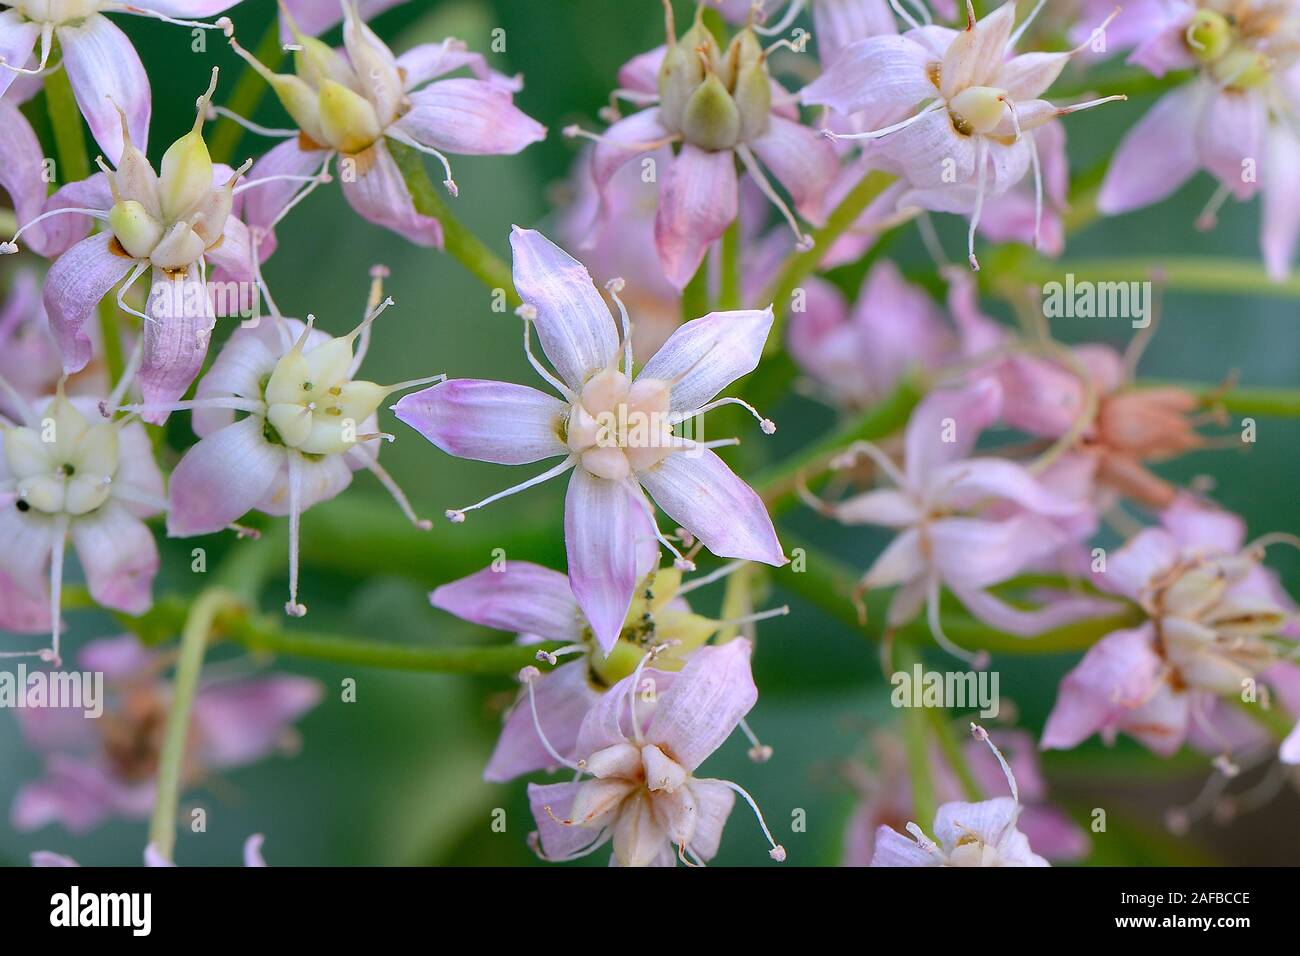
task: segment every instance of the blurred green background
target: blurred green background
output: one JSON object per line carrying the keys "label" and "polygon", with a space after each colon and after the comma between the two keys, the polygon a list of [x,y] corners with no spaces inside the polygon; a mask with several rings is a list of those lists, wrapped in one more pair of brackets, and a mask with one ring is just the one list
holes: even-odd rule
{"label": "blurred green background", "polygon": [[[510,681],[365,670],[283,658],[269,666],[317,677],[326,685],[325,701],[301,722],[302,752],[239,770],[181,802],[208,809],[208,833],[180,833],[175,856],[180,865],[233,864],[246,834],[264,831],[269,864],[535,864],[524,842],[531,825],[521,781],[505,786],[483,784],[480,776],[513,685]],[[511,557],[564,568],[559,525],[565,484],[554,482],[494,506],[453,528],[438,516],[521,479],[518,470],[451,459],[384,413],[399,441],[383,450],[383,461],[435,527],[425,536],[409,529],[373,479],[363,473],[341,498],[304,516],[304,596],[312,629],[422,645],[460,645],[503,640],[427,606],[430,588],[488,564],[497,546]],[[516,157],[452,158],[461,193],[453,208],[478,235],[505,257],[510,223],[548,228],[554,187],[565,179],[578,149],[558,131],[573,121],[592,129],[621,63],[663,41],[659,0],[415,0],[375,19],[372,25],[397,51],[453,34],[486,54],[493,28],[504,27],[507,50],[488,57],[496,69],[526,77],[517,103],[553,131],[547,141]],[[281,309],[290,316],[314,312],[322,328],[340,334],[360,318],[371,264],[387,264],[395,307],[378,322],[365,372],[374,381],[394,381],[438,373],[531,382],[514,319],[492,312],[490,294],[448,257],[415,247],[353,215],[336,187],[326,187],[297,209],[279,231],[281,245],[265,271]],[[792,616],[762,625],[754,672],[762,696],[749,721],[776,755],[766,766],[751,765],[738,734],[705,765],[708,774],[737,780],[755,795],[794,864],[835,864],[854,797],[841,769],[864,750],[866,732],[894,721],[875,646],[776,588],[769,603],[792,603]],[[1110,831],[1093,835],[1096,863],[1295,863],[1297,797],[1290,789],[1265,809],[1226,827],[1204,823],[1177,841],[1160,827],[1165,808],[1190,801],[1211,769],[1201,756],[1159,761],[1123,740],[1113,751],[1094,743],[1044,760],[1053,796],[1083,822],[1092,806],[1108,808]],[[1216,383],[1235,370],[1248,385],[1295,387],[1300,380],[1300,327],[1295,300],[1169,294],[1163,326],[1143,365],[1144,376]],[[1175,481],[1213,475],[1219,501],[1245,516],[1253,533],[1300,530],[1296,506],[1300,422],[1267,418],[1250,450],[1197,453],[1160,470]],[[1065,258],[1198,253],[1257,260],[1258,205],[1227,207],[1215,232],[1197,233],[1191,223],[1214,187],[1200,176],[1171,202],[1092,227],[1071,240]],[[204,53],[191,53],[189,31],[140,18],[114,17],[136,42],[154,83],[151,159],[193,122],[192,105],[214,63],[224,68],[217,103],[243,69],[215,34]],[[67,852],[86,864],[137,863],[145,838],[145,822],[114,821],[79,839],[55,828],[25,835],[0,826],[0,861],[21,865],[35,848]],[[1024,726],[1038,732],[1072,657],[997,658],[1004,698],[1014,700]],[[1151,103],[1150,97],[1069,118],[1070,159],[1076,172],[1094,168]],[[762,448],[775,458],[817,436],[835,421],[831,411],[792,397],[767,412],[781,424],[780,434]],[[794,513],[785,525],[864,569],[884,540],[875,534],[838,529],[808,514]],[[6,812],[19,785],[39,773],[39,760],[21,744],[12,715],[0,714],[0,808]],[[190,572],[189,548],[204,545],[214,564],[231,541],[166,542],[156,593],[193,591],[204,583]],[[738,809],[728,826],[718,864],[768,864],[765,845],[752,818]],[[1126,321],[1061,320],[1054,330],[1063,341],[1104,340],[1121,347],[1132,332]],[[272,0],[247,0],[230,12],[243,44],[252,47],[275,13]],[[917,274],[931,267],[913,229],[903,229],[888,252]],[[349,545],[343,522],[371,521],[388,544],[369,554]],[[113,631],[102,615],[72,617],[71,647]],[[949,253],[962,249],[965,225],[951,216],[938,219]],[[1274,562],[1296,595],[1300,564],[1279,552]],[[270,126],[285,125],[278,103],[267,97],[255,118]],[[186,416],[176,415],[168,439],[180,450],[191,440]],[[268,611],[283,603],[283,572],[264,595]],[[357,679],[357,702],[340,702],[340,681]],[[271,145],[245,135],[238,158]],[[794,810],[806,810],[807,832],[789,832]],[[506,833],[492,831],[492,812],[506,809]],[[713,612],[720,595],[706,590],[700,605]],[[222,646],[208,660],[236,656]]]}

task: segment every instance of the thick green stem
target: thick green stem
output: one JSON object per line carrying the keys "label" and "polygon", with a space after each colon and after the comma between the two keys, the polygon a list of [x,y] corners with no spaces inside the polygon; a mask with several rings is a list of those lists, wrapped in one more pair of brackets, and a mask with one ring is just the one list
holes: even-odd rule
{"label": "thick green stem", "polygon": [[[928,740],[926,708],[909,707],[904,709],[903,721],[905,743],[913,801],[913,820],[925,830],[931,833],[937,807]],[[909,673],[920,658],[914,647],[903,647],[898,650],[899,667]]]}
{"label": "thick green stem", "polygon": [[421,154],[408,146],[390,139],[386,143],[410,192],[416,210],[422,215],[437,219],[442,227],[445,251],[462,264],[466,269],[489,289],[503,291],[512,309],[522,303],[514,287],[510,267],[484,244],[456,218],[428,174]]}
{"label": "thick green stem", "polygon": [[110,295],[105,297],[99,304],[98,313],[107,378],[110,383],[117,383],[124,371],[124,357],[118,323],[120,316],[115,296]]}
{"label": "thick green stem", "polygon": [[[236,83],[226,105],[231,112],[248,119],[252,118],[268,88],[266,81],[250,66],[245,66]],[[238,123],[227,117],[222,117],[218,122],[212,135],[209,139],[209,153],[215,163],[230,163],[245,131]],[[252,55],[269,69],[274,71],[279,66],[284,54],[279,35],[279,17],[274,16]]]}
{"label": "thick green stem", "polygon": [[717,306],[718,311],[728,311],[740,309],[742,305],[742,255],[740,231],[740,220],[738,215],[725,232],[721,241],[720,285]]}
{"label": "thick green stem", "polygon": [[1077,283],[1148,281],[1171,292],[1187,292],[1258,295],[1285,298],[1300,297],[1300,274],[1281,281],[1271,280],[1262,265],[1248,260],[1211,257],[1175,256],[1160,258],[1136,258],[1051,261],[1028,255],[1015,264],[1014,275],[1004,278],[1020,288],[1062,281],[1071,273]]}
{"label": "thick green stem", "polygon": [[1211,386],[1201,383],[1174,382],[1169,383],[1141,380],[1139,387],[1157,387],[1168,385],[1184,389],[1197,395],[1208,405],[1221,407],[1231,414],[1245,416],[1300,417],[1300,390],[1279,388],[1251,388],[1233,387],[1225,391],[1219,386]]}
{"label": "thick green stem", "polygon": [[57,180],[65,184],[85,179],[90,175],[90,164],[81,114],[76,102],[66,70],[58,68],[44,78],[47,111],[54,137],[58,161]]}
{"label": "thick green stem", "polygon": [[782,326],[794,292],[803,281],[815,271],[830,248],[856,221],[867,208],[896,178],[878,170],[864,177],[827,218],[826,224],[812,233],[813,247],[788,259],[783,269],[755,304],[761,306],[771,302],[777,317],[767,342],[766,350],[769,354],[780,350],[782,339]]}
{"label": "thick green stem", "polygon": [[165,860],[172,860],[175,841],[177,809],[189,735],[190,714],[208,641],[220,613],[236,605],[236,599],[227,592],[214,589],[201,593],[191,607],[182,631],[179,657],[173,682],[171,703],[157,775],[155,804],[149,833],[150,842]]}

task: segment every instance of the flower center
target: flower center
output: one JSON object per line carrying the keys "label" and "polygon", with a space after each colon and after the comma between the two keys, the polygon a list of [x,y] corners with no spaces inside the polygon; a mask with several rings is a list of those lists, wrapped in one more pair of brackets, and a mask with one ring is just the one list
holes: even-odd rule
{"label": "flower center", "polygon": [[670,132],[680,133],[685,141],[700,148],[712,151],[731,149],[763,134],[767,130],[771,105],[771,88],[766,62],[766,54],[753,30],[746,29],[737,34],[723,54],[713,33],[698,19],[678,41],[671,36],[658,78],[661,120]]}
{"label": "flower center", "polygon": [[305,354],[297,345],[279,360],[264,389],[264,400],[267,406],[266,418],[284,445],[308,454],[326,455],[346,452],[359,441],[358,425],[374,414],[389,390],[372,382],[351,379],[352,338],[331,339]]}
{"label": "flower center", "polygon": [[[97,12],[101,5],[100,0],[17,0],[12,4],[29,20],[59,24],[83,19]],[[13,64],[18,67],[25,64]]]}
{"label": "flower center", "polygon": [[38,428],[19,427],[5,430],[3,443],[5,459],[15,481],[18,510],[26,512],[34,510],[47,515],[64,514],[72,516],[84,515],[97,509],[107,501],[118,465],[118,430],[112,423],[91,424],[66,398],[59,397],[49,406]]}
{"label": "flower center", "polygon": [[643,379],[631,384],[626,375],[614,369],[606,369],[593,376],[584,386],[578,400],[571,408],[567,428],[567,442],[571,451],[580,456],[581,465],[594,476],[618,481],[654,465],[666,458],[673,446],[673,427],[669,411],[670,383],[661,380]]}
{"label": "flower center", "polygon": [[953,127],[963,136],[984,135],[992,132],[1000,123],[1007,107],[1007,95],[1005,90],[992,87],[975,86],[967,88],[954,96],[947,104]]}

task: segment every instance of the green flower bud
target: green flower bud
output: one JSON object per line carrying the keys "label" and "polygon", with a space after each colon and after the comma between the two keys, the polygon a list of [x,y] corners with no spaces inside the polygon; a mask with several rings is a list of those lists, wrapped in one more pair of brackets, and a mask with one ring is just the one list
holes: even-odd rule
{"label": "green flower bud", "polygon": [[143,259],[149,257],[163,236],[163,226],[151,216],[143,204],[134,200],[123,200],[114,204],[108,214],[108,224],[114,236],[126,252],[133,257]]}
{"label": "green flower bud", "polygon": [[682,134],[687,142],[703,149],[713,151],[733,148],[737,144],[741,126],[741,117],[737,105],[719,78],[711,73],[691,96],[684,111],[682,121]]}
{"label": "green flower bud", "polygon": [[381,137],[382,130],[374,108],[368,100],[337,82],[326,80],[320,85],[318,101],[320,124],[326,143],[344,153],[351,154],[363,151]]}
{"label": "green flower bud", "polygon": [[1216,11],[1202,9],[1195,14],[1185,33],[1185,40],[1193,56],[1201,63],[1210,63],[1217,60],[1226,53],[1232,41],[1232,28],[1224,16]]}
{"label": "green flower bud", "polygon": [[728,60],[734,60],[735,72],[732,94],[739,111],[741,122],[739,136],[739,142],[748,142],[766,132],[771,109],[771,86],[766,64],[766,57],[761,44],[751,29],[745,29],[733,42],[729,51]]}

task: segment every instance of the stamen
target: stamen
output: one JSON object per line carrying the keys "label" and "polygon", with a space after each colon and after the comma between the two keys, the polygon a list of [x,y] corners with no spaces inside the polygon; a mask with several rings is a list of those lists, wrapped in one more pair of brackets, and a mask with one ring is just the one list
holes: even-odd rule
{"label": "stamen", "polygon": [[776,24],[769,26],[752,25],[751,29],[756,33],[763,36],[774,36],[785,32],[793,23],[802,11],[805,5],[805,0],[791,0],[782,18]]}
{"label": "stamen", "polygon": [[233,37],[234,27],[230,18],[223,16],[211,23],[201,21],[177,19],[153,10],[139,8],[125,3],[101,4],[106,8],[116,9],[122,12],[156,19],[173,25],[212,30],[219,30],[228,38]]}
{"label": "stamen", "polygon": [[285,606],[286,614],[295,617],[303,617],[308,609],[297,600],[299,569],[299,550],[301,507],[301,472],[302,464],[296,453],[291,452],[287,457],[289,494],[289,600]]}
{"label": "stamen", "polygon": [[896,486],[905,490],[909,485],[909,481],[892,459],[878,446],[868,440],[859,440],[854,442],[843,452],[830,462],[830,468],[837,470],[843,470],[853,466],[858,455],[866,454]]}
{"label": "stamen", "polygon": [[759,622],[765,620],[788,615],[790,610],[788,605],[754,613],[736,618],[720,620],[715,622],[719,630],[742,626],[746,624]]}
{"label": "stamen", "polygon": [[[233,188],[232,195],[239,195],[248,190],[269,183],[279,181],[290,181],[308,183],[327,183],[332,182],[333,177],[328,174],[319,174],[308,176],[292,174],[278,174],[247,181]],[[248,160],[240,169],[235,171],[236,176],[246,171],[251,165],[252,161]]]}
{"label": "stamen", "polygon": [[349,369],[349,378],[355,377],[368,353],[371,337],[371,325],[364,320],[379,304],[384,298],[384,281],[391,275],[388,267],[382,264],[375,264],[369,271],[371,282],[362,322],[362,330],[356,341],[356,350]]}
{"label": "stamen", "polygon": [[[1013,32],[1004,49],[1008,52],[1013,51],[1020,40],[1044,7],[1046,0],[1038,0],[1037,4]],[[1109,20],[1097,29],[1104,29]]]}
{"label": "stamen", "polygon": [[928,253],[940,271],[949,268],[951,264],[944,251],[933,222],[933,218],[928,211],[921,210],[916,218],[919,234]]}
{"label": "stamen", "polygon": [[779,211],[794,233],[797,247],[801,252],[813,248],[814,240],[801,230],[794,215],[767,179],[748,146],[742,144],[736,147],[736,151],[755,183],[763,194]]}
{"label": "stamen", "polygon": [[739,722],[739,727],[752,745],[747,755],[754,763],[765,763],[770,760],[773,754],[772,746],[762,744],[753,731],[746,720],[742,717]]}
{"label": "stamen", "polygon": [[415,512],[409,500],[394,478],[375,460],[366,458],[365,466],[377,479],[394,500],[402,512],[417,530],[428,531],[432,529],[432,522],[427,519],[420,519]]}
{"label": "stamen", "polygon": [[108,215],[106,211],[96,209],[77,207],[63,207],[40,214],[21,226],[15,233],[9,242],[0,242],[0,255],[7,255],[16,254],[19,250],[17,243],[18,238],[29,228],[44,220],[60,215],[69,214],[76,214],[88,216],[98,221],[107,221]]}
{"label": "stamen", "polygon": [[1068,115],[1089,109],[1112,102],[1128,101],[1128,96],[1124,94],[1117,94],[1069,106],[1056,108],[1056,115],[1061,116]]}
{"label": "stamen", "polygon": [[734,782],[727,780],[717,780],[717,782],[727,786],[743,798],[755,815],[763,832],[771,847],[769,854],[774,861],[783,863],[786,859],[786,850],[775,841],[755,801],[746,790]]}
{"label": "stamen", "polygon": [[578,644],[569,644],[552,651],[539,650],[536,655],[536,659],[540,662],[545,662],[553,667],[557,664],[560,657],[586,654],[588,649],[584,645]]}
{"label": "stamen", "polygon": [[624,343],[624,366],[623,371],[626,376],[632,376],[633,361],[631,331],[631,321],[625,305],[619,295],[625,285],[625,280],[619,276],[608,281],[605,287],[615,303],[620,314],[621,325]]}
{"label": "stamen", "polygon": [[100,412],[105,417],[111,417],[114,412],[120,409],[121,402],[139,370],[143,358],[144,336],[140,335],[136,342],[126,365],[118,382],[106,400],[100,403]]}
{"label": "stamen", "polygon": [[895,14],[901,18],[912,29],[918,30],[922,28],[922,23],[917,20],[914,16],[903,8],[898,0],[889,0],[889,4]]}
{"label": "stamen", "polygon": [[743,560],[738,560],[729,563],[707,574],[683,583],[676,591],[676,596],[680,596],[720,580],[736,572],[751,562]]}
{"label": "stamen", "polygon": [[115,299],[117,305],[119,309],[142,320],[147,323],[157,324],[157,320],[150,316],[133,308],[125,302],[124,297],[149,267],[148,261],[142,261],[135,265],[125,281],[119,286]]}
{"label": "stamen", "polygon": [[685,557],[681,552],[659,529],[653,505],[651,505],[640,485],[635,484],[635,496],[646,515],[653,529],[656,540],[674,556],[674,567],[679,570],[690,572],[696,570],[694,562]]}
{"label": "stamen", "polygon": [[535,700],[534,683],[541,675],[537,667],[527,666],[520,671],[519,678],[524,684],[527,690],[527,694],[535,732],[547,753],[557,764],[581,773],[585,772],[583,767],[560,755],[549,740],[541,724]]}
{"label": "stamen", "polygon": [[1031,130],[1027,138],[1029,143],[1031,164],[1034,178],[1035,200],[1035,217],[1034,224],[1033,247],[1036,251],[1040,248],[1043,211],[1043,178],[1040,158],[1034,134]]}
{"label": "stamen", "polygon": [[1019,801],[1018,787],[1013,773],[1007,761],[1001,751],[992,741],[986,730],[982,727],[972,722],[970,726],[971,732],[975,739],[987,744],[999,763],[1009,786],[1011,795],[1018,805]]}
{"label": "stamen", "polygon": [[267,226],[263,227],[263,232],[271,232],[290,212],[295,207],[323,183],[333,182],[332,176],[328,172],[329,166],[335,155],[335,151],[328,151],[314,182],[310,183],[293,197]]}
{"label": "stamen", "polygon": [[1220,184],[1203,210],[1197,217],[1195,221],[1195,227],[1198,231],[1207,232],[1217,227],[1217,217],[1220,210],[1232,193],[1230,188]]}
{"label": "stamen", "polygon": [[1270,532],[1259,537],[1245,546],[1244,552],[1258,552],[1261,556],[1268,547],[1279,544],[1288,545],[1300,551],[1300,536],[1284,532]]}
{"label": "stamen", "polygon": [[675,142],[681,138],[680,134],[673,134],[657,140],[638,142],[627,142],[612,140],[603,135],[584,130],[575,124],[562,128],[562,134],[567,138],[583,138],[599,143],[608,143],[621,149],[639,152],[648,152],[653,151]]}
{"label": "stamen", "polygon": [[543,380],[558,392],[571,404],[576,403],[578,396],[556,377],[549,372],[535,356],[531,349],[530,328],[537,314],[533,307],[526,304],[519,307],[515,312],[523,318],[524,348],[526,357],[530,364]]}
{"label": "stamen", "polygon": [[975,242],[976,234],[982,214],[987,182],[988,146],[988,140],[984,137],[979,137],[976,152],[976,162],[978,166],[976,200],[968,231],[968,256],[972,270],[978,272],[980,268],[975,252]]}
{"label": "stamen", "polygon": [[955,657],[968,663],[976,670],[981,670],[988,665],[988,652],[971,653],[957,646],[947,636],[942,629],[939,580],[937,576],[931,579],[927,595],[927,619],[932,635],[939,647]]}
{"label": "stamen", "polygon": [[665,27],[667,42],[670,45],[674,44],[677,38],[673,8],[672,9],[671,0],[662,0],[662,4],[664,9]]}
{"label": "stamen", "polygon": [[385,130],[385,135],[398,141],[420,152],[433,156],[442,164],[446,177],[442,183],[453,199],[459,196],[458,187],[453,178],[450,163],[446,155],[434,148],[420,143],[416,140],[395,127],[390,127]]}
{"label": "stamen", "polygon": [[51,50],[54,28],[54,24],[47,21],[42,23],[40,39],[40,56],[36,68],[27,68],[20,66],[14,66],[8,63],[4,57],[0,56],[0,66],[16,74],[35,76],[42,75],[46,70]]}
{"label": "stamen", "polygon": [[727,405],[737,405],[744,408],[759,422],[761,430],[768,435],[774,434],[776,427],[775,423],[761,415],[751,404],[739,398],[727,397],[712,402],[693,411],[679,413],[673,416],[670,420],[674,425],[686,420],[702,415],[708,412]]}
{"label": "stamen", "polygon": [[289,138],[297,136],[300,132],[296,129],[279,129],[262,126],[225,107],[209,104],[207,112],[207,119],[211,121],[219,117],[227,118],[247,130],[255,134],[270,138]]}
{"label": "stamen", "polygon": [[[788,49],[797,54],[804,52],[803,49],[788,38],[783,38],[766,47],[763,52],[764,57],[770,56],[774,52],[780,49]],[[810,33],[805,33],[799,37],[799,43],[803,44],[811,40],[813,35]]]}
{"label": "stamen", "polygon": [[64,560],[69,521],[67,514],[61,513],[55,517],[54,522],[50,572],[50,611],[52,634],[52,646],[50,650],[40,652],[41,659],[51,663],[57,669],[61,664],[60,644],[61,640],[61,598]]}
{"label": "stamen", "polygon": [[574,466],[577,460],[576,456],[570,456],[563,461],[547,471],[524,482],[492,495],[472,505],[459,509],[448,509],[445,513],[447,518],[453,523],[463,523],[467,512],[479,509],[498,500],[511,496],[562,474]]}
{"label": "stamen", "polygon": [[859,133],[838,133],[828,128],[822,128],[821,134],[832,141],[847,140],[872,140],[884,137],[907,127],[921,120],[931,113],[943,108],[946,104],[942,101],[936,100],[927,105],[910,118],[877,130]]}

